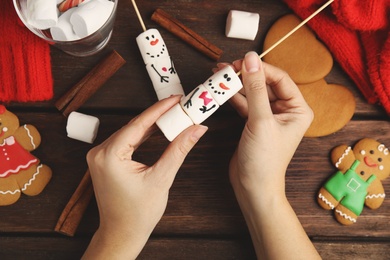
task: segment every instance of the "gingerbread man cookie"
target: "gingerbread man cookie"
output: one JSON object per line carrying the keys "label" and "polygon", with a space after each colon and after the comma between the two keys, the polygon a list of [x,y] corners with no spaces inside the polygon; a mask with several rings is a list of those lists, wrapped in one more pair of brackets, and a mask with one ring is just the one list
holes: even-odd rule
{"label": "gingerbread man cookie", "polygon": [[0,105],[0,206],[9,205],[15,203],[20,197],[22,193],[31,196],[39,194],[45,187],[51,178],[52,172],[48,166],[41,164],[39,159],[33,156],[30,152],[34,150],[40,145],[41,139],[40,134],[34,126],[30,125],[26,125],[20,126],[18,117],[9,111],[2,105]]}
{"label": "gingerbread man cookie", "polygon": [[388,177],[390,173],[390,160],[389,149],[384,145],[373,139],[365,138],[357,142],[353,148],[346,145],[340,145],[333,149],[331,153],[331,159],[338,171],[323,185],[318,194],[318,202],[323,209],[334,210],[336,219],[342,224],[349,225],[356,222],[363,209],[364,205],[372,209],[376,209],[380,207],[384,200],[385,196],[385,192],[381,181]]}

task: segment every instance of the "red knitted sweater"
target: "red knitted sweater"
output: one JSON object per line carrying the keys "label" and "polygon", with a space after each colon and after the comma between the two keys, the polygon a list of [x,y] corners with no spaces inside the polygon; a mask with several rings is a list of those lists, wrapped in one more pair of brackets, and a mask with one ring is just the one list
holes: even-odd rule
{"label": "red knitted sweater", "polygon": [[[379,102],[390,115],[390,0],[335,0],[330,6],[311,20],[308,24],[316,33],[321,40],[326,44],[336,60],[355,83],[363,95],[369,103],[374,103]],[[284,0],[293,11],[302,19],[306,18],[327,1],[325,0]]]}
{"label": "red knitted sweater", "polygon": [[20,102],[35,101],[43,101],[52,98],[53,94],[53,81],[52,77],[49,45],[31,32],[25,27],[19,19],[14,8],[12,0],[4,0],[3,6],[0,10],[0,102],[5,102],[16,101]]}

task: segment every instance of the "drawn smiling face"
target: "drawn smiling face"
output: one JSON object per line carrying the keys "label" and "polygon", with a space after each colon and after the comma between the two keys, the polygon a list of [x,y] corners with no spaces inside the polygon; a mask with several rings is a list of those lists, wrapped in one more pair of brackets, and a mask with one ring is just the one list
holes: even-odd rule
{"label": "drawn smiling face", "polygon": [[227,66],[222,69],[214,74],[203,84],[210,92],[219,105],[221,105],[225,102],[235,94],[242,88],[242,84],[240,79],[232,67]]}
{"label": "drawn smiling face", "polygon": [[363,168],[359,171],[361,175],[371,174],[375,174],[379,179],[383,179],[389,176],[390,170],[390,158],[389,149],[385,147],[386,146],[374,140],[370,139],[364,139],[364,146],[359,143],[355,145],[354,149],[354,153],[357,160],[361,161],[360,167]]}
{"label": "drawn smiling face", "polygon": [[157,59],[161,57],[167,57],[169,56],[168,51],[165,45],[165,43],[162,37],[157,29],[150,29],[142,33],[136,38],[138,46],[145,63],[146,64],[153,62],[153,60]]}
{"label": "drawn smiling face", "polygon": [[218,95],[225,95],[226,91],[230,90],[229,86],[228,88],[228,84],[231,80],[231,77],[228,76],[230,75],[226,73],[223,75],[223,79],[219,79],[219,77],[215,83],[211,77],[209,80],[208,84],[209,88],[213,91],[211,92]]}

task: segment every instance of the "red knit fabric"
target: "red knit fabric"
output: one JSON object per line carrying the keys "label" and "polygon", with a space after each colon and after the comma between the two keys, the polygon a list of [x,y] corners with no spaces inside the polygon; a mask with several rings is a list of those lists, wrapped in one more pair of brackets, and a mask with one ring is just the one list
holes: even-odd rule
{"label": "red knit fabric", "polygon": [[[328,8],[324,10],[307,24],[315,31],[318,36],[327,46],[333,55],[335,59],[355,83],[363,95],[369,103],[374,103],[379,101],[389,115],[390,113],[390,43],[390,0],[335,0]],[[306,18],[327,1],[325,0],[284,0],[295,13],[304,20]]]}
{"label": "red knit fabric", "polygon": [[24,27],[22,23],[19,19],[14,8],[12,0],[5,0],[0,11],[0,101],[5,102],[16,101],[20,102],[35,101],[42,101],[51,99],[53,95],[53,83],[50,56],[50,49],[49,45]]}

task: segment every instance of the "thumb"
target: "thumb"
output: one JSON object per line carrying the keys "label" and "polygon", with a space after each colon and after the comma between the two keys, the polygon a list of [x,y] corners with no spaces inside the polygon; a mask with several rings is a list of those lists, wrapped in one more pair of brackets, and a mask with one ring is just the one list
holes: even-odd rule
{"label": "thumb", "polygon": [[163,183],[168,185],[170,188],[178,171],[185,159],[187,155],[190,151],[204,134],[208,128],[202,125],[195,125],[188,128],[184,131],[171,142],[160,158],[153,167],[158,174],[164,181]]}
{"label": "thumb", "polygon": [[264,71],[261,60],[256,52],[248,52],[245,56],[243,61],[242,72],[242,78],[248,104],[248,120],[255,120],[272,116],[272,112],[268,96],[265,76]]}

